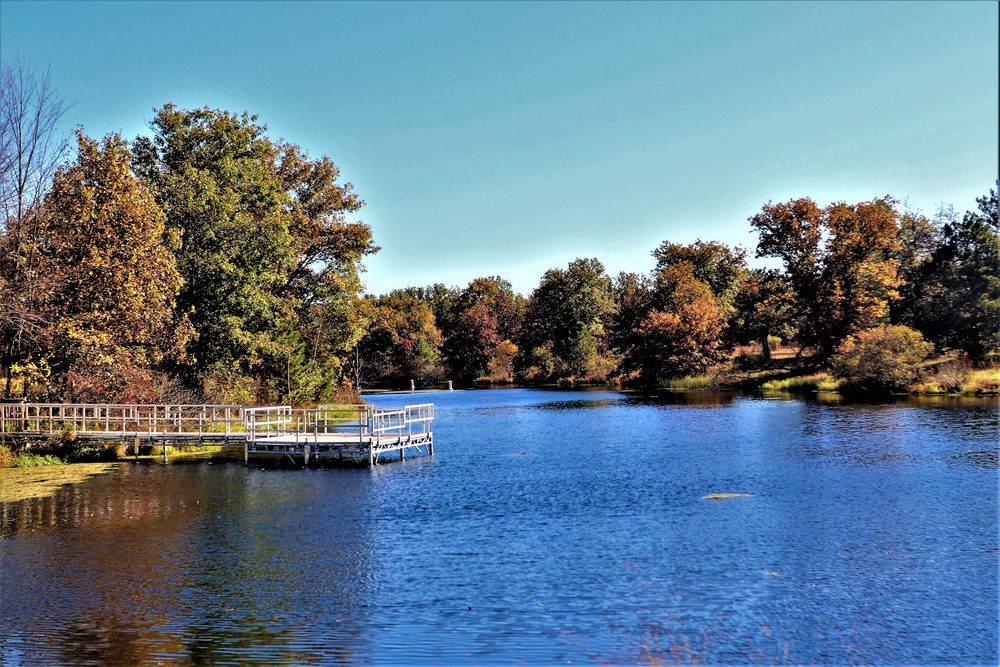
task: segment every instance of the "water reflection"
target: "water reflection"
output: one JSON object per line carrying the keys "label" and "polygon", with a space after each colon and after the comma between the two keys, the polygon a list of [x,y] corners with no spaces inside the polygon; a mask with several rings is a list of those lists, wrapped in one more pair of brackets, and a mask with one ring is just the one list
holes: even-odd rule
{"label": "water reflection", "polygon": [[[717,664],[997,663],[997,412],[994,403],[854,406],[700,393],[650,398],[610,391],[516,390],[437,393],[436,456],[364,470],[263,470],[234,465],[130,465],[43,499],[0,505],[0,664],[418,664],[607,663],[682,637],[694,640],[690,662]],[[408,394],[373,398],[384,408],[413,401]],[[700,500],[710,493],[747,493],[750,497],[727,501]]]}
{"label": "water reflection", "polygon": [[[296,665],[364,661],[367,642],[358,629],[369,625],[365,602],[372,575],[370,529],[365,500],[367,478],[330,471],[300,474],[291,488],[287,472],[246,470],[241,466],[127,466],[103,479],[61,490],[51,498],[3,505],[3,623],[7,646],[32,645],[30,664],[137,664],[148,661],[199,664],[227,661]],[[13,662],[15,655],[0,653],[3,662]],[[45,636],[44,646],[31,638]]]}

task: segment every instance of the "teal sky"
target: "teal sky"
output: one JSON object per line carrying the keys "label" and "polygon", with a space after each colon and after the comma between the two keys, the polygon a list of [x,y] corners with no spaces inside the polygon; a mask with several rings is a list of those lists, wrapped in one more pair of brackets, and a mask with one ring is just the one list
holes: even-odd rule
{"label": "teal sky", "polygon": [[942,201],[965,211],[998,178],[998,6],[996,2],[834,3],[775,2],[509,3],[25,2],[1,0],[0,47],[5,61],[20,51],[41,68],[51,64],[52,80],[71,106],[65,118],[66,132],[79,124],[91,135],[147,133],[153,108],[167,103],[256,113],[275,137],[284,137],[316,155],[329,154],[368,204],[359,217],[371,225],[382,251],[367,262],[369,292],[440,282],[463,286],[479,275],[502,275],[527,295],[545,270],[581,257],[598,257],[611,273],[652,269],[650,251],[665,239],[686,244],[698,238],[754,247],[747,219],[767,201],[809,196],[821,203],[866,200],[889,193],[930,215]]}

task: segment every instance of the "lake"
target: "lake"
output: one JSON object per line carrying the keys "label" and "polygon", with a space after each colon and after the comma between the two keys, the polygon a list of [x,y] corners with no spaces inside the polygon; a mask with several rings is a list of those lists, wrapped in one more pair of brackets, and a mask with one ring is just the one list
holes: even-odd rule
{"label": "lake", "polygon": [[[234,464],[121,464],[111,472],[59,490],[54,496],[0,506],[0,666],[152,664],[608,664],[657,660],[671,664],[998,664],[998,445],[1000,417],[997,400],[907,400],[885,405],[854,405],[696,393],[651,398],[605,390],[502,389],[367,397],[379,407],[435,401],[435,455],[364,469],[280,470]],[[709,494],[742,494],[713,500]]]}

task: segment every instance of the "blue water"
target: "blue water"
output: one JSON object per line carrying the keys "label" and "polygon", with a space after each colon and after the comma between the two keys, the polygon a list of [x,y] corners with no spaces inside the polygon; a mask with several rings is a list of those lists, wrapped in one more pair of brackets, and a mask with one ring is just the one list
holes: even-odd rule
{"label": "blue water", "polygon": [[[3,505],[0,538],[0,664],[596,664],[650,662],[673,664],[913,664],[996,665],[998,661],[998,443],[1000,419],[997,402],[916,402],[863,406],[697,394],[652,399],[608,391],[581,392],[511,389],[371,397],[380,407],[433,400],[437,407],[434,456],[359,470],[278,470],[236,465],[120,465],[117,470],[42,499]],[[712,493],[750,494],[723,500],[702,499]]]}

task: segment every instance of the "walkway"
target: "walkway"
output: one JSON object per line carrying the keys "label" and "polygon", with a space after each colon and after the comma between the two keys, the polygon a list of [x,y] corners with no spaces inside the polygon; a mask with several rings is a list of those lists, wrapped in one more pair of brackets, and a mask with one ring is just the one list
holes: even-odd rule
{"label": "walkway", "polygon": [[333,457],[373,465],[389,454],[398,452],[399,459],[405,459],[407,452],[432,455],[434,404],[423,404],[394,409],[375,408],[368,405],[324,405],[309,409],[280,406],[249,407],[229,405],[152,405],[96,404],[0,403],[0,436],[32,439],[68,437],[79,440],[114,442],[134,446],[137,453],[140,444],[178,445],[188,443],[243,444],[245,463],[255,454],[277,453],[291,457],[301,456],[305,465],[311,460]]}

